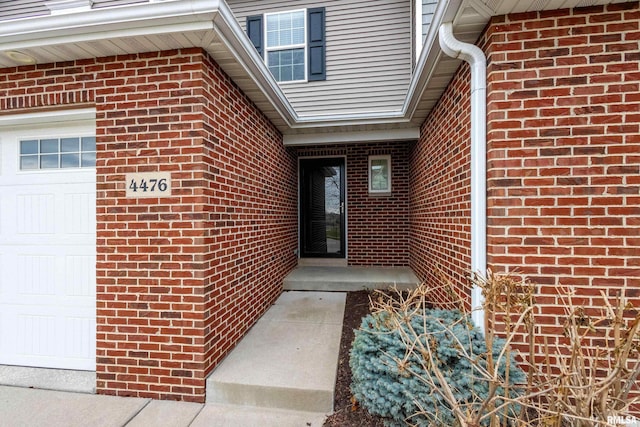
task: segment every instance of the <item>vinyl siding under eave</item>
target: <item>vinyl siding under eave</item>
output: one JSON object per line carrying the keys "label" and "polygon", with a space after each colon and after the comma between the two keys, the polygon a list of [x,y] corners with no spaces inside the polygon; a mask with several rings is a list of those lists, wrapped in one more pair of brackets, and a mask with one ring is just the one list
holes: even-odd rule
{"label": "vinyl siding under eave", "polygon": [[431,25],[438,1],[439,0],[422,0],[422,38],[423,44],[425,39]]}
{"label": "vinyl siding under eave", "polygon": [[[46,4],[46,0],[0,0],[0,21],[4,21],[25,18],[50,15],[50,11]],[[150,0],[93,0],[93,9],[120,6],[129,4],[146,3]]]}
{"label": "vinyl siding under eave", "polygon": [[326,81],[295,83],[282,83],[281,87],[300,116],[397,110],[402,106],[411,76],[411,2],[407,0],[348,0],[316,1],[302,0],[294,2],[279,0],[227,0],[229,5],[244,30],[247,16],[312,7],[326,7]]}
{"label": "vinyl siding under eave", "polygon": [[150,0],[93,0],[93,8],[95,9],[109,7],[119,6],[131,4],[146,3]]}
{"label": "vinyl siding under eave", "polygon": [[43,0],[0,0],[0,21],[4,21],[25,18],[48,15],[50,13]]}

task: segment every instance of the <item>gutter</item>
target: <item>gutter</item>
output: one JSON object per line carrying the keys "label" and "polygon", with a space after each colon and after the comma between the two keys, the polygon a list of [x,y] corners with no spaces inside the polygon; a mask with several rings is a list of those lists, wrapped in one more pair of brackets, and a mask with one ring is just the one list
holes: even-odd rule
{"label": "gutter", "polygon": [[[471,66],[471,269],[472,279],[485,279],[487,269],[486,254],[486,58],[481,49],[474,45],[457,40],[453,33],[453,27],[451,22],[441,24],[439,31],[441,48],[446,55],[466,61]],[[484,299],[480,286],[473,284],[471,291],[472,320],[485,333],[485,314],[483,308]]]}
{"label": "gutter", "polygon": [[219,0],[183,0],[147,3],[116,7],[95,9],[74,13],[20,19],[11,21],[3,21],[0,32],[0,50],[17,49],[103,39],[126,36],[157,34],[172,32],[172,27],[182,28],[186,30],[201,29],[212,29],[212,21],[220,5]]}

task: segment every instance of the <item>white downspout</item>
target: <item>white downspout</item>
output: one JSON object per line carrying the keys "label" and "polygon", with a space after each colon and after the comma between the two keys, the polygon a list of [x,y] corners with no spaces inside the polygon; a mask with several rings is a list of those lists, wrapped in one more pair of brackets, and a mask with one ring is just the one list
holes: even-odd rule
{"label": "white downspout", "polygon": [[[487,270],[486,257],[486,58],[482,50],[475,45],[459,41],[454,37],[452,22],[441,24],[439,31],[439,40],[441,48],[446,55],[467,61],[471,68],[471,180],[471,272],[475,277],[484,278]],[[484,301],[480,287],[473,285],[471,292],[472,320],[484,333],[485,323],[485,314],[482,307]]]}

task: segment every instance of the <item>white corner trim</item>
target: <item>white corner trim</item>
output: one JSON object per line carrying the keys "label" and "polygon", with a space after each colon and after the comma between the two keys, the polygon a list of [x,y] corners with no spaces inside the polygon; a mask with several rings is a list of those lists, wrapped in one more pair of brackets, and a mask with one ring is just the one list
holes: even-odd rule
{"label": "white corner trim", "polygon": [[96,118],[96,108],[84,108],[82,109],[56,110],[50,111],[28,113],[0,115],[0,127],[13,126],[29,125],[49,123],[55,123],[77,121],[91,121],[95,122]]}
{"label": "white corner trim", "polygon": [[423,47],[422,38],[423,0],[413,0],[415,17],[414,22],[415,29],[414,40],[415,45],[414,48],[415,62],[416,64],[420,55]]}

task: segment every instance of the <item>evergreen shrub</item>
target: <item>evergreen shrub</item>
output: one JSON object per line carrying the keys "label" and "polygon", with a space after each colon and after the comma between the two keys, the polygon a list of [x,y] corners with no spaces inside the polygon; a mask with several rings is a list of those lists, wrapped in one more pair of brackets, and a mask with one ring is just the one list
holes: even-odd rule
{"label": "evergreen shrub", "polygon": [[[350,355],[350,365],[353,377],[351,389],[355,399],[371,413],[383,416],[389,426],[413,425],[422,426],[454,426],[459,424],[448,401],[443,397],[441,383],[433,369],[438,369],[443,379],[454,392],[455,400],[464,413],[477,413],[485,400],[489,398],[489,382],[478,372],[487,368],[487,351],[484,336],[459,310],[428,309],[423,307],[401,313],[381,311],[365,317],[356,333]],[[509,370],[509,396],[516,397],[521,389],[515,385],[525,382],[524,374],[510,355],[509,368],[505,368],[504,356],[498,364],[500,352],[506,344],[504,340],[495,339],[492,352],[500,379],[505,379],[505,370]],[[504,415],[509,410],[511,414],[520,409],[509,403],[500,413]],[[493,408],[498,407],[504,402],[498,398],[492,400]],[[505,390],[499,386],[494,396],[505,396]],[[481,423],[488,426],[488,418]],[[416,345],[419,340],[423,345]]]}

